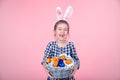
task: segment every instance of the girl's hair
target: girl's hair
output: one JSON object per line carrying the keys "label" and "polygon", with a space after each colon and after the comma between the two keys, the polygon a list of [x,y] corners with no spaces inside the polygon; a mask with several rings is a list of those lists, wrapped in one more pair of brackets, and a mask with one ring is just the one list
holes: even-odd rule
{"label": "girl's hair", "polygon": [[69,25],[67,21],[63,20],[60,20],[56,22],[54,26],[54,30],[56,30],[57,26],[62,23],[66,24],[68,27],[68,34],[69,32]]}

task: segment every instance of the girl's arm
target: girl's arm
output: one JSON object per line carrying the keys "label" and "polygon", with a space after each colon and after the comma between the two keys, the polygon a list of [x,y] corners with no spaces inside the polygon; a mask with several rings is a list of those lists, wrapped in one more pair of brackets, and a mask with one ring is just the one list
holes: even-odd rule
{"label": "girl's arm", "polygon": [[72,41],[71,44],[71,54],[70,54],[72,58],[74,58],[76,60],[76,64],[78,65],[75,65],[74,70],[70,76],[73,76],[77,70],[78,68],[79,70],[80,65],[80,61],[77,55],[75,47]]}
{"label": "girl's arm", "polygon": [[51,43],[50,41],[47,45],[47,46],[44,52],[44,57],[41,63],[43,65],[46,61],[46,59],[50,57],[50,51],[51,47],[50,49]]}
{"label": "girl's arm", "polygon": [[46,73],[48,73],[48,76],[52,78],[51,74],[50,76],[49,73],[49,72],[47,68],[45,62],[46,64],[46,59],[50,57],[50,53],[51,47],[50,49],[51,43],[52,42],[49,42],[46,48],[44,53],[44,57],[41,63],[42,64],[44,69],[45,69]]}
{"label": "girl's arm", "polygon": [[73,42],[71,42],[71,57],[75,59],[76,61],[77,66],[76,64],[77,68],[78,70],[80,66],[80,61],[77,55],[76,50],[76,49]]}

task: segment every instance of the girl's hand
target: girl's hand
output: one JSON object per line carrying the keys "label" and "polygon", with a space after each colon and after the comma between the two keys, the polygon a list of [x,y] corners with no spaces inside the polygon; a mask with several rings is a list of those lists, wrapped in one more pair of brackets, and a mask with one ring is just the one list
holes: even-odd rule
{"label": "girl's hand", "polygon": [[78,68],[78,65],[76,64],[72,73],[70,76],[74,76],[74,75]]}
{"label": "girl's hand", "polygon": [[45,69],[45,71],[48,75],[50,78],[54,78],[50,75],[45,63],[44,63],[42,64],[44,69]]}
{"label": "girl's hand", "polygon": [[42,64],[44,69],[47,69],[46,64],[44,63]]}

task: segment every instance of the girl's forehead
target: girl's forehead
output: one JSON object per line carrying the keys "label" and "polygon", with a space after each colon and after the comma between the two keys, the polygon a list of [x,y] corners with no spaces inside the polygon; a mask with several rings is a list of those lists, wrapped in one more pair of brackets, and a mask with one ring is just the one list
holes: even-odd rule
{"label": "girl's forehead", "polygon": [[56,26],[59,28],[68,28],[68,25],[64,23],[61,23]]}

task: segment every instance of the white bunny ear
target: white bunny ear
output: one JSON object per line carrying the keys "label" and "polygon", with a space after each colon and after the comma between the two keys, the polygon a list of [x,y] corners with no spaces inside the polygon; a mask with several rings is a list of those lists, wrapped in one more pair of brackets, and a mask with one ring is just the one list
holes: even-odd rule
{"label": "white bunny ear", "polygon": [[56,10],[57,19],[59,20],[63,18],[63,16],[62,9],[59,7],[57,7]]}
{"label": "white bunny ear", "polygon": [[67,19],[71,16],[72,16],[73,12],[73,8],[70,6],[69,5],[64,15],[64,19],[66,20]]}

